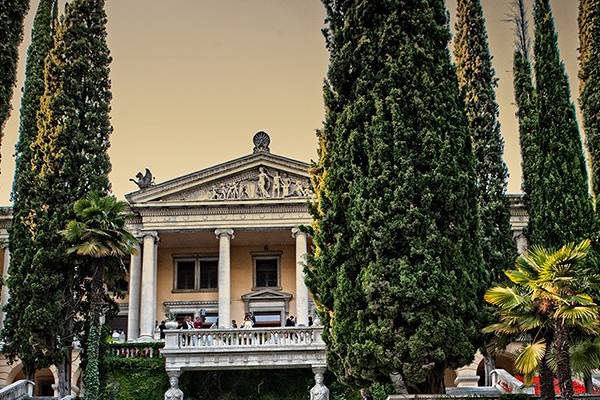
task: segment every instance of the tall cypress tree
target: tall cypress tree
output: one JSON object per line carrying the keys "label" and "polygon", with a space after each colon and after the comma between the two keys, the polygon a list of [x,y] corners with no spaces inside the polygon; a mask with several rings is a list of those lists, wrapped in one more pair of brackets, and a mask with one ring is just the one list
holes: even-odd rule
{"label": "tall cypress tree", "polygon": [[507,169],[503,159],[504,142],[500,130],[498,105],[496,101],[495,90],[497,84],[490,54],[483,10],[479,0],[458,0],[456,31],[454,51],[457,67],[459,85],[464,99],[476,162],[476,171],[479,195],[479,207],[481,219],[481,236],[483,255],[486,269],[490,276],[490,282],[498,279],[503,270],[511,266],[516,254],[512,240],[509,200],[506,193],[507,187]]}
{"label": "tall cypress tree", "polygon": [[515,50],[513,58],[513,80],[519,127],[520,144],[522,161],[522,189],[525,195],[525,203],[529,206],[530,194],[536,185],[532,183],[539,174],[535,170],[536,161],[542,156],[533,139],[537,122],[535,92],[532,75],[532,68],[530,60],[530,50],[531,42],[528,31],[529,27],[524,0],[515,0],[515,14],[513,18],[515,26]]}
{"label": "tall cypress tree", "polygon": [[23,37],[23,25],[25,16],[29,9],[29,0],[3,0],[0,4],[0,37],[2,42],[0,46],[0,145],[1,145],[5,124],[9,116],[11,109],[10,103],[16,80],[16,76],[18,57],[18,49]]}
{"label": "tall cypress tree", "polygon": [[[54,46],[46,62],[45,75],[45,91],[38,116],[38,134],[32,146],[32,160],[35,188],[40,201],[33,214],[33,236],[38,248],[31,264],[34,272],[27,277],[35,284],[44,283],[45,288],[32,296],[31,303],[38,306],[32,328],[46,333],[36,344],[54,357],[59,370],[59,394],[64,397],[70,390],[69,356],[71,343],[75,334],[79,334],[75,324],[80,308],[81,292],[81,279],[87,272],[75,267],[75,260],[67,254],[66,245],[60,233],[67,221],[74,218],[73,203],[92,191],[105,195],[110,189],[108,177],[110,163],[107,152],[112,129],[109,117],[111,96],[109,73],[110,55],[106,40],[105,0],[75,0],[68,4],[54,39]],[[55,315],[65,316],[65,324],[55,324]]]}
{"label": "tall cypress tree", "polygon": [[[568,80],[564,66],[560,59],[555,28],[549,0],[536,0],[534,9],[535,27],[535,43],[534,47],[536,87],[536,108],[538,117],[532,140],[539,153],[534,172],[536,176],[530,195],[530,203],[528,207],[531,231],[530,236],[533,243],[553,248],[557,248],[565,243],[578,241],[589,237],[593,232],[593,210],[588,191],[587,174],[581,138],[576,120],[575,107],[571,101]],[[563,398],[570,399],[573,395],[571,376],[568,333],[563,324],[557,322],[552,331],[557,367],[556,373]]]}
{"label": "tall cypress tree", "polygon": [[[522,183],[522,189],[524,193],[524,202],[529,213],[536,208],[533,204],[542,199],[540,195],[532,195],[538,187],[538,181],[544,174],[539,169],[543,155],[536,139],[537,120],[536,93],[532,78],[532,69],[530,61],[530,50],[531,42],[528,31],[529,27],[524,0],[515,0],[515,12],[513,19],[515,26],[515,50],[513,58],[513,80],[519,125],[520,145],[521,149]],[[545,357],[540,363],[540,374],[541,397],[546,400],[554,398],[554,374]],[[531,238],[533,230],[531,224],[527,228],[527,236]],[[552,339],[550,333],[546,332],[546,339],[549,343]]]}
{"label": "tall cypress tree", "polygon": [[29,218],[36,198],[36,194],[31,184],[33,177],[31,166],[31,152],[30,147],[37,134],[36,116],[40,108],[40,99],[44,92],[44,61],[53,45],[51,24],[57,13],[57,0],[40,0],[32,30],[32,41],[27,54],[25,86],[21,103],[21,115],[19,137],[16,147],[16,167],[12,193],[13,205],[13,218],[9,233],[9,247],[11,254],[10,277],[7,283],[11,294],[10,301],[6,307],[3,336],[4,340],[3,353],[13,361],[18,357],[23,363],[26,374],[31,377],[35,369],[48,366],[49,360],[28,343],[32,332],[21,330],[20,324],[29,304],[31,286],[25,284],[35,252],[35,243],[32,239]]}
{"label": "tall cypress tree", "polygon": [[321,139],[320,161],[315,167],[314,181],[317,200],[313,206],[315,254],[310,263],[308,283],[324,313],[330,368],[347,383],[360,386],[372,381],[387,381],[389,373],[400,373],[411,392],[443,392],[443,369],[459,367],[471,361],[477,345],[481,299],[486,279],[479,241],[478,199],[474,173],[474,160],[464,108],[448,49],[450,37],[444,0],[371,2],[326,0],[327,22],[326,39],[331,56],[325,93],[326,119]]}
{"label": "tall cypress tree", "polygon": [[580,84],[580,103],[582,111],[588,150],[591,157],[592,189],[596,199],[600,193],[600,0],[580,0],[579,7],[579,38],[580,42],[579,53],[580,68],[579,72]]}
{"label": "tall cypress tree", "polygon": [[533,243],[556,248],[568,242],[576,242],[589,237],[592,230],[592,207],[588,192],[587,174],[581,138],[576,119],[575,108],[571,100],[568,80],[564,66],[560,59],[555,28],[549,0],[536,0],[534,9],[535,23],[535,43],[534,47],[536,88],[536,107],[538,115],[534,137],[540,162],[536,168],[536,186],[530,193],[531,203],[529,209],[530,225],[532,231],[530,237]]}

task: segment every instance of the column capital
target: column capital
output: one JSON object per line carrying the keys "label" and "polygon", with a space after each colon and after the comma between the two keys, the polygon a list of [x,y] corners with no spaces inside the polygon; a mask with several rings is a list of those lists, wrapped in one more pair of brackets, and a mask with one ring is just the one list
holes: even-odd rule
{"label": "column capital", "polygon": [[217,239],[219,239],[224,236],[228,236],[231,239],[235,238],[234,237],[234,233],[233,229],[216,229],[214,232]]}
{"label": "column capital", "polygon": [[156,231],[141,231],[138,237],[137,235],[136,238],[145,239],[146,237],[150,237],[154,238],[154,241],[157,242],[160,240],[159,233]]}
{"label": "column capital", "polygon": [[292,237],[295,238],[297,237],[295,236],[302,235],[307,236],[306,232],[302,231],[299,227],[295,227],[291,229]]}

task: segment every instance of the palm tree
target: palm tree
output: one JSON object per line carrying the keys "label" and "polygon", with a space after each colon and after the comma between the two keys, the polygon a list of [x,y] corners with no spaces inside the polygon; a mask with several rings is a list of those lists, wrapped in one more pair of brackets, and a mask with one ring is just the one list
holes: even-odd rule
{"label": "palm tree", "polygon": [[570,331],[576,330],[586,334],[598,335],[600,333],[599,314],[597,306],[590,295],[586,293],[598,280],[598,276],[584,261],[589,252],[591,241],[585,240],[578,244],[569,244],[554,252],[538,246],[532,247],[528,253],[519,257],[516,262],[515,269],[505,273],[511,282],[511,286],[491,288],[485,295],[485,300],[497,307],[498,323],[489,326],[484,331],[516,335],[525,335],[529,338],[528,342],[519,353],[515,362],[517,368],[529,378],[539,369],[542,389],[547,388],[548,392],[543,392],[542,397],[549,396],[548,378],[550,350],[552,349],[556,360],[556,369],[562,398],[569,400],[573,398],[569,341]]}
{"label": "palm tree", "polygon": [[87,295],[90,305],[87,347],[87,362],[84,379],[86,389],[85,398],[91,400],[100,400],[100,389],[98,361],[101,330],[100,320],[108,293],[105,288],[105,276],[110,275],[112,279],[117,275],[123,276],[127,273],[122,258],[135,252],[136,238],[125,229],[127,203],[118,200],[112,196],[103,196],[98,193],[93,192],[74,204],[75,219],[68,222],[65,229],[61,232],[68,241],[74,245],[68,251],[80,257],[84,276],[89,288]]}

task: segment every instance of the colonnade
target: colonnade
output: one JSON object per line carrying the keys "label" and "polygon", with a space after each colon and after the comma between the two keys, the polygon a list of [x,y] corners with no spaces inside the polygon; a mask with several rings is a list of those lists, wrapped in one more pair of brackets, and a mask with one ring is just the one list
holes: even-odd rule
{"label": "colonnade", "polygon": [[[153,340],[157,310],[157,259],[159,235],[156,231],[143,232],[136,254],[131,256],[129,283],[128,326],[128,340]],[[217,229],[214,233],[219,243],[218,278],[218,305],[219,327],[226,328],[231,327],[231,243],[235,237],[233,229]],[[296,315],[298,324],[308,325],[309,303],[309,297],[308,290],[304,281],[304,266],[306,262],[307,248],[307,234],[296,227],[291,232],[296,244]]]}

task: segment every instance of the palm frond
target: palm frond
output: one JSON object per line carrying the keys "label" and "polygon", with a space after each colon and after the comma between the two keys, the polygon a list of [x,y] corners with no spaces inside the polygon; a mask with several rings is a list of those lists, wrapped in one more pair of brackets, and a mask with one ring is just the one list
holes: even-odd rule
{"label": "palm frond", "polygon": [[546,351],[546,343],[543,341],[536,341],[528,344],[524,346],[518,354],[515,360],[515,366],[520,373],[527,374],[531,374],[535,372],[539,367],[541,361]]}

